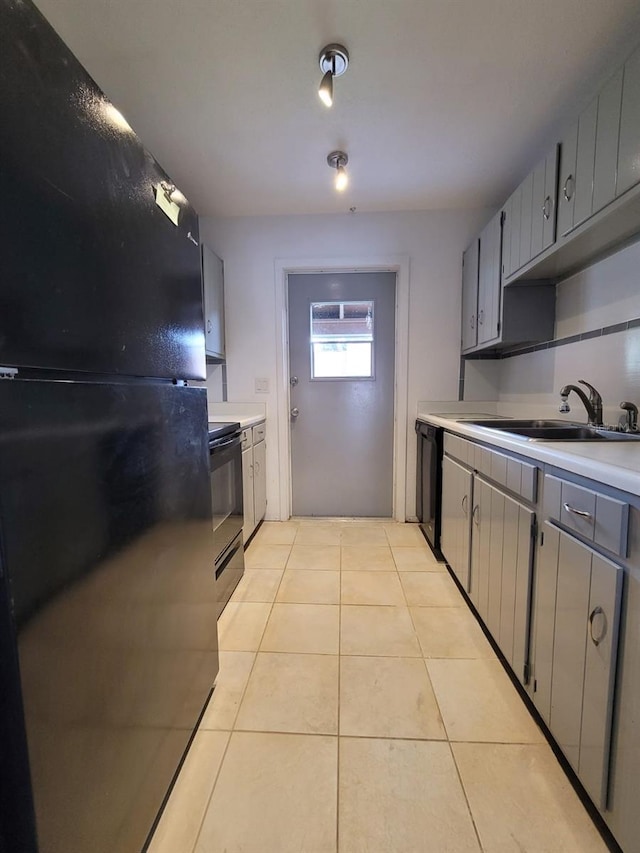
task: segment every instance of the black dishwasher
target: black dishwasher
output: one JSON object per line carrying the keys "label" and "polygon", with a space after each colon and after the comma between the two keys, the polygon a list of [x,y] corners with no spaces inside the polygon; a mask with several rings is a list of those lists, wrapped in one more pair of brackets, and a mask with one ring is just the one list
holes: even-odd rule
{"label": "black dishwasher", "polygon": [[442,558],[440,547],[441,521],[442,479],[443,429],[417,420],[415,426],[417,438],[416,513],[423,533],[433,552],[438,558]]}

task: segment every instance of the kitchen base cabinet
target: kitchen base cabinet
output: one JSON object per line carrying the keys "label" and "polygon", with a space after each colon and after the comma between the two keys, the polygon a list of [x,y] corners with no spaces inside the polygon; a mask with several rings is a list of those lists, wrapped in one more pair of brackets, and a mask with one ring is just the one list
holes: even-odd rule
{"label": "kitchen base cabinet", "polygon": [[261,521],[264,517],[266,512],[266,456],[265,423],[243,429],[242,440],[243,503],[244,508],[243,539],[245,546]]}
{"label": "kitchen base cabinet", "polygon": [[[547,573],[545,595],[549,595],[555,575],[555,604],[552,621],[548,605],[546,618],[537,621],[536,631],[534,704],[539,707],[538,692],[544,686],[541,712],[553,736],[594,802],[601,809],[606,809],[607,799],[614,687],[623,574],[623,569],[595,552],[570,534],[558,530],[546,521],[543,529],[544,539],[540,551],[545,553],[544,563]],[[540,655],[539,643],[546,653]]]}
{"label": "kitchen base cabinet", "polygon": [[535,512],[480,478],[474,476],[473,495],[471,577],[470,597],[487,627],[520,681],[526,684],[527,672],[531,573],[533,560],[533,527],[535,520]]}
{"label": "kitchen base cabinet", "polygon": [[466,440],[446,432],[444,439],[441,549],[451,568],[519,680],[526,684],[528,673],[531,575],[533,562],[533,541],[535,510],[524,503],[535,504],[537,492],[537,468],[519,459]]}
{"label": "kitchen base cabinet", "polygon": [[472,495],[472,472],[445,455],[443,459],[442,486],[441,550],[465,591],[469,591],[470,529],[470,514]]}

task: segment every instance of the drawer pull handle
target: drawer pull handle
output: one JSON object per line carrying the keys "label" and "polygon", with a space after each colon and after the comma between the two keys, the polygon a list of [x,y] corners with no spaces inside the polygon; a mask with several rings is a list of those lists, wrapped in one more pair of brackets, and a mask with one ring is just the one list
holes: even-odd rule
{"label": "drawer pull handle", "polygon": [[476,504],[472,512],[472,518],[477,527],[478,525],[479,527],[479,509],[480,509],[478,504]]}
{"label": "drawer pull handle", "polygon": [[[589,617],[589,625],[590,637],[595,646],[598,646],[604,639],[607,632],[607,624],[606,615],[602,607],[596,606],[590,614]],[[598,637],[594,636],[594,622],[597,616],[602,616],[602,629]]]}
{"label": "drawer pull handle", "polygon": [[587,511],[583,510],[576,509],[566,502],[563,504],[564,510],[568,512],[576,515],[583,518],[589,519],[593,518],[592,514]]}
{"label": "drawer pull handle", "polygon": [[467,509],[468,495],[466,494],[462,497],[461,506],[463,512],[466,517],[467,515]]}

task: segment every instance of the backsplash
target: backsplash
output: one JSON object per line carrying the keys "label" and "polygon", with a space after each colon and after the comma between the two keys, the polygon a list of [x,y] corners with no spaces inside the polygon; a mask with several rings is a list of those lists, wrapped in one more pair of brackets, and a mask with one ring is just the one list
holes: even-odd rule
{"label": "backsplash", "polygon": [[[564,384],[586,379],[601,392],[604,403],[604,421],[617,424],[620,415],[619,402],[627,399],[640,405],[640,263],[640,241],[578,273],[557,286],[555,335],[553,341],[507,354],[497,361],[473,361],[466,364],[464,400],[487,398],[487,389],[495,384],[499,413],[507,415],[558,415],[559,390]],[[571,413],[563,417],[583,421],[587,419],[581,401],[573,393],[569,398]]]}

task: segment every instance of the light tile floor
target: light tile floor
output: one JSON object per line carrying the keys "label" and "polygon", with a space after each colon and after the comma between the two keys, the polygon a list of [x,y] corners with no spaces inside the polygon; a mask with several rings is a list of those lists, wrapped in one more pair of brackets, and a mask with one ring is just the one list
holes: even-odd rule
{"label": "light tile floor", "polygon": [[494,853],[604,853],[607,849],[443,565],[436,562],[415,524],[299,520],[264,524],[246,552],[247,571],[219,621],[221,667],[216,688],[150,848],[150,853]]}

